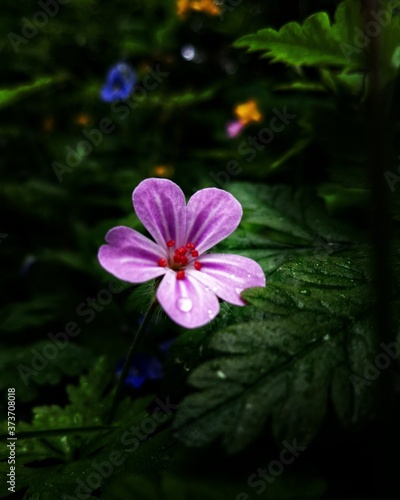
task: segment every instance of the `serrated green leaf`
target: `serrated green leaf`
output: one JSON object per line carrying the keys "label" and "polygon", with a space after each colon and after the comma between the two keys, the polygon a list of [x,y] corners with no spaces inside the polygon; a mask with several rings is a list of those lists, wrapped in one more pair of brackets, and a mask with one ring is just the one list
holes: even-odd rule
{"label": "serrated green leaf", "polygon": [[[111,427],[102,425],[111,403],[110,382],[113,377],[113,371],[106,358],[100,358],[88,374],[81,377],[79,385],[67,387],[70,402],[63,408],[56,405],[37,407],[33,409],[33,423],[18,422],[19,433],[17,471],[18,481],[17,490],[30,486],[27,492],[28,498],[39,498],[45,500],[61,498],[63,494],[73,495],[79,485],[78,480],[86,482],[87,477],[97,471],[96,464],[110,461],[111,454],[118,454],[118,464],[111,466],[113,477],[128,470],[134,473],[156,475],[169,459],[168,453],[158,454],[160,447],[169,448],[173,440],[168,431],[155,432],[161,424],[159,419],[152,419],[146,409],[155,397],[138,398],[134,401],[126,399],[120,403],[115,424]],[[4,442],[0,442],[0,458],[6,458],[9,454]],[[144,422],[150,419],[152,423],[151,432],[139,429]],[[101,478],[101,485],[105,485],[112,474]],[[171,417],[167,413],[163,423]],[[140,430],[140,434],[135,434],[135,428]],[[89,485],[87,489],[98,489]],[[0,472],[3,465],[0,461]]]}
{"label": "serrated green leaf", "polygon": [[306,189],[297,190],[286,186],[267,186],[258,184],[242,183],[235,183],[230,186],[229,190],[242,204],[244,212],[241,227],[221,244],[220,248],[227,251],[240,254],[256,260],[269,277],[278,267],[289,259],[301,255],[317,254],[329,255],[344,249],[350,245],[348,231],[343,225],[336,222],[326,212],[322,200],[317,198],[312,190]]}
{"label": "serrated green leaf", "polygon": [[32,423],[18,422],[18,429],[21,433],[43,431],[66,428],[69,430],[65,435],[55,436],[50,435],[45,438],[43,434],[37,439],[20,440],[19,448],[20,457],[26,456],[31,457],[67,459],[71,457],[76,449],[83,444],[78,432],[71,436],[70,428],[74,428],[103,425],[102,416],[108,408],[107,404],[108,400],[104,397],[105,388],[108,384],[112,375],[106,364],[105,359],[100,359],[88,374],[81,376],[79,387],[67,386],[70,402],[65,408],[55,405],[37,407],[33,409],[33,418]]}
{"label": "serrated green leaf", "polygon": [[297,241],[312,242],[319,237],[328,240],[339,241],[348,237],[345,232],[325,211],[322,201],[316,197],[311,189],[296,189],[285,186],[267,186],[258,184],[242,183],[230,185],[230,191],[242,204],[245,215],[244,222],[263,226],[288,236],[294,241],[294,237]]}
{"label": "serrated green leaf", "polygon": [[350,426],[371,418],[376,410],[376,387],[368,383],[360,386],[352,382],[351,374],[363,377],[366,363],[374,358],[377,352],[377,342],[372,313],[368,252],[362,250],[350,252],[345,256],[319,256],[300,258],[285,264],[278,270],[266,288],[248,289],[242,296],[261,313],[251,322],[238,322],[220,330],[212,338],[210,347],[218,353],[216,357],[195,369],[188,380],[198,391],[186,397],[180,407],[174,422],[175,433],[188,446],[205,446],[220,437],[228,452],[237,452],[254,440],[270,418],[275,439],[297,439],[300,445],[306,445],[314,438],[326,413],[327,403],[330,398],[343,425]]}
{"label": "serrated green leaf", "polygon": [[[333,24],[326,12],[316,13],[307,18],[302,25],[295,22],[291,22],[283,26],[279,31],[269,28],[260,31],[255,34],[248,35],[235,42],[234,46],[247,49],[252,52],[257,51],[262,51],[265,57],[272,58],[272,62],[283,62],[294,65],[341,66],[349,66],[349,58],[346,54],[346,44],[354,46],[354,29],[362,25],[362,18],[360,12],[360,2],[353,0],[346,0],[337,7]],[[364,51],[356,49],[351,58],[352,67],[365,67],[365,56]]]}

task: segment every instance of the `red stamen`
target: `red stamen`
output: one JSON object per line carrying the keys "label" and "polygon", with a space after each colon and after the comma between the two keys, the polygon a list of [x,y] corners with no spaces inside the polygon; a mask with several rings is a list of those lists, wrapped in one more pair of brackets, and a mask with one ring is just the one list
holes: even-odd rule
{"label": "red stamen", "polygon": [[181,263],[181,261],[182,257],[176,253],[175,252],[173,259],[175,263]]}
{"label": "red stamen", "polygon": [[159,258],[158,265],[160,267],[166,267],[167,265],[167,263],[166,259],[161,258],[160,260]]}
{"label": "red stamen", "polygon": [[200,270],[202,266],[200,262],[196,261],[194,264],[195,269],[199,271]]}
{"label": "red stamen", "polygon": [[174,240],[170,240],[167,242],[167,246],[169,247],[173,247],[175,245],[175,241]]}
{"label": "red stamen", "polygon": [[188,263],[188,258],[186,256],[182,256],[180,261],[182,265],[187,265]]}
{"label": "red stamen", "polygon": [[181,270],[177,272],[177,279],[180,280],[184,279],[185,277],[185,271]]}
{"label": "red stamen", "polygon": [[188,249],[193,250],[195,249],[195,245],[192,243],[188,243],[186,246]]}
{"label": "red stamen", "polygon": [[182,255],[186,255],[187,251],[185,247],[181,246],[183,247],[181,247],[175,251]]}
{"label": "red stamen", "polygon": [[197,250],[192,250],[191,253],[192,257],[198,257],[199,253]]}

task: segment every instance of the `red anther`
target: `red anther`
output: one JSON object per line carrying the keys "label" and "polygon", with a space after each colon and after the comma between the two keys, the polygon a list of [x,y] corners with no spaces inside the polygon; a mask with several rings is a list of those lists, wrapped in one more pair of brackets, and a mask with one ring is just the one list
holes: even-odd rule
{"label": "red anther", "polygon": [[181,259],[181,264],[183,265],[187,265],[188,263],[188,258],[186,256],[182,256]]}
{"label": "red anther", "polygon": [[188,243],[186,246],[188,249],[193,250],[195,249],[195,245],[192,243]]}
{"label": "red anther", "polygon": [[167,242],[167,246],[169,247],[173,247],[175,245],[175,241],[174,240],[170,240]]}
{"label": "red anther", "polygon": [[191,253],[192,257],[198,257],[199,253],[197,250],[192,250]]}
{"label": "red anther", "polygon": [[185,247],[183,247],[183,246],[179,248],[175,251],[182,255],[186,255],[187,251]]}
{"label": "red anther", "polygon": [[173,259],[175,263],[181,263],[181,256],[175,253]]}
{"label": "red anther", "polygon": [[184,279],[185,277],[185,271],[181,270],[177,272],[177,279],[180,280]]}
{"label": "red anther", "polygon": [[200,262],[196,261],[194,264],[195,269],[199,271],[200,270],[202,266]]}
{"label": "red anther", "polygon": [[160,267],[166,267],[167,265],[167,263],[166,259],[161,258],[160,260],[159,258],[158,265]]}

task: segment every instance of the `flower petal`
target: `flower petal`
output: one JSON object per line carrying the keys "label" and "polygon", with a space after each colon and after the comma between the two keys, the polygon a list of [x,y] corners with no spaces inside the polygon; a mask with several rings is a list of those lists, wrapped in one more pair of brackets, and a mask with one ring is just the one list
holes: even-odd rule
{"label": "flower petal", "polygon": [[98,255],[99,262],[106,270],[118,278],[133,283],[141,283],[155,278],[165,274],[166,269],[158,266],[159,259],[167,257],[165,251],[153,242],[133,229],[123,226],[112,228],[105,237],[108,244],[100,247]]}
{"label": "flower petal", "polygon": [[215,188],[207,188],[199,191],[190,198],[187,208],[187,231],[186,240],[195,244],[197,251],[201,254],[218,243],[229,235],[236,229],[240,222],[242,215],[242,208],[239,202],[228,192]]}
{"label": "flower petal", "polygon": [[202,265],[200,272],[193,269],[187,270],[186,274],[193,277],[207,287],[223,300],[232,304],[240,306],[246,305],[240,296],[241,292],[246,289],[252,287],[264,287],[266,284],[266,279],[264,273],[258,263],[251,259],[237,255],[227,254],[206,254],[197,259]]}
{"label": "flower petal", "polygon": [[184,279],[178,281],[175,271],[168,270],[165,276],[162,280],[157,291],[157,299],[167,314],[173,321],[182,326],[188,328],[196,328],[206,324],[216,317],[219,312],[219,302],[215,294],[209,290],[201,283],[187,274]]}
{"label": "flower petal", "polygon": [[135,74],[131,66],[123,62],[121,62],[111,68],[107,76],[107,80],[105,85],[101,91],[101,97],[103,101],[110,102],[127,99],[132,91],[136,80]]}
{"label": "flower petal", "polygon": [[184,240],[185,236],[186,222],[186,204],[185,197],[182,191],[176,184],[169,180],[163,179],[150,178],[145,180],[140,183],[133,193],[133,203],[135,211],[142,223],[160,246],[166,249],[166,243],[170,240],[174,240],[178,247],[187,244]]}

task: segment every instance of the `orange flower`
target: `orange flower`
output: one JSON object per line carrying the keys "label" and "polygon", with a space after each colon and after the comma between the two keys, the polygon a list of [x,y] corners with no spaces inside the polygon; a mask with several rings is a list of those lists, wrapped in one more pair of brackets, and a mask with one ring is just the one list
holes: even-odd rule
{"label": "orange flower", "polygon": [[89,124],[89,118],[87,115],[83,114],[80,114],[75,117],[75,123],[82,126],[85,126]]}
{"label": "orange flower", "polygon": [[245,103],[240,104],[236,106],[234,112],[238,119],[242,125],[246,125],[252,122],[260,122],[263,118],[257,106],[257,102],[254,100],[250,100]]}
{"label": "orange flower", "polygon": [[156,177],[161,177],[166,178],[170,177],[174,174],[175,168],[171,165],[158,165],[154,167],[153,172]]}
{"label": "orange flower", "polygon": [[212,0],[177,0],[177,12],[179,16],[184,17],[190,10],[195,11],[202,12],[211,15],[221,15],[221,8]]}
{"label": "orange flower", "polygon": [[190,0],[177,0],[177,12],[179,16],[184,16],[190,8]]}

